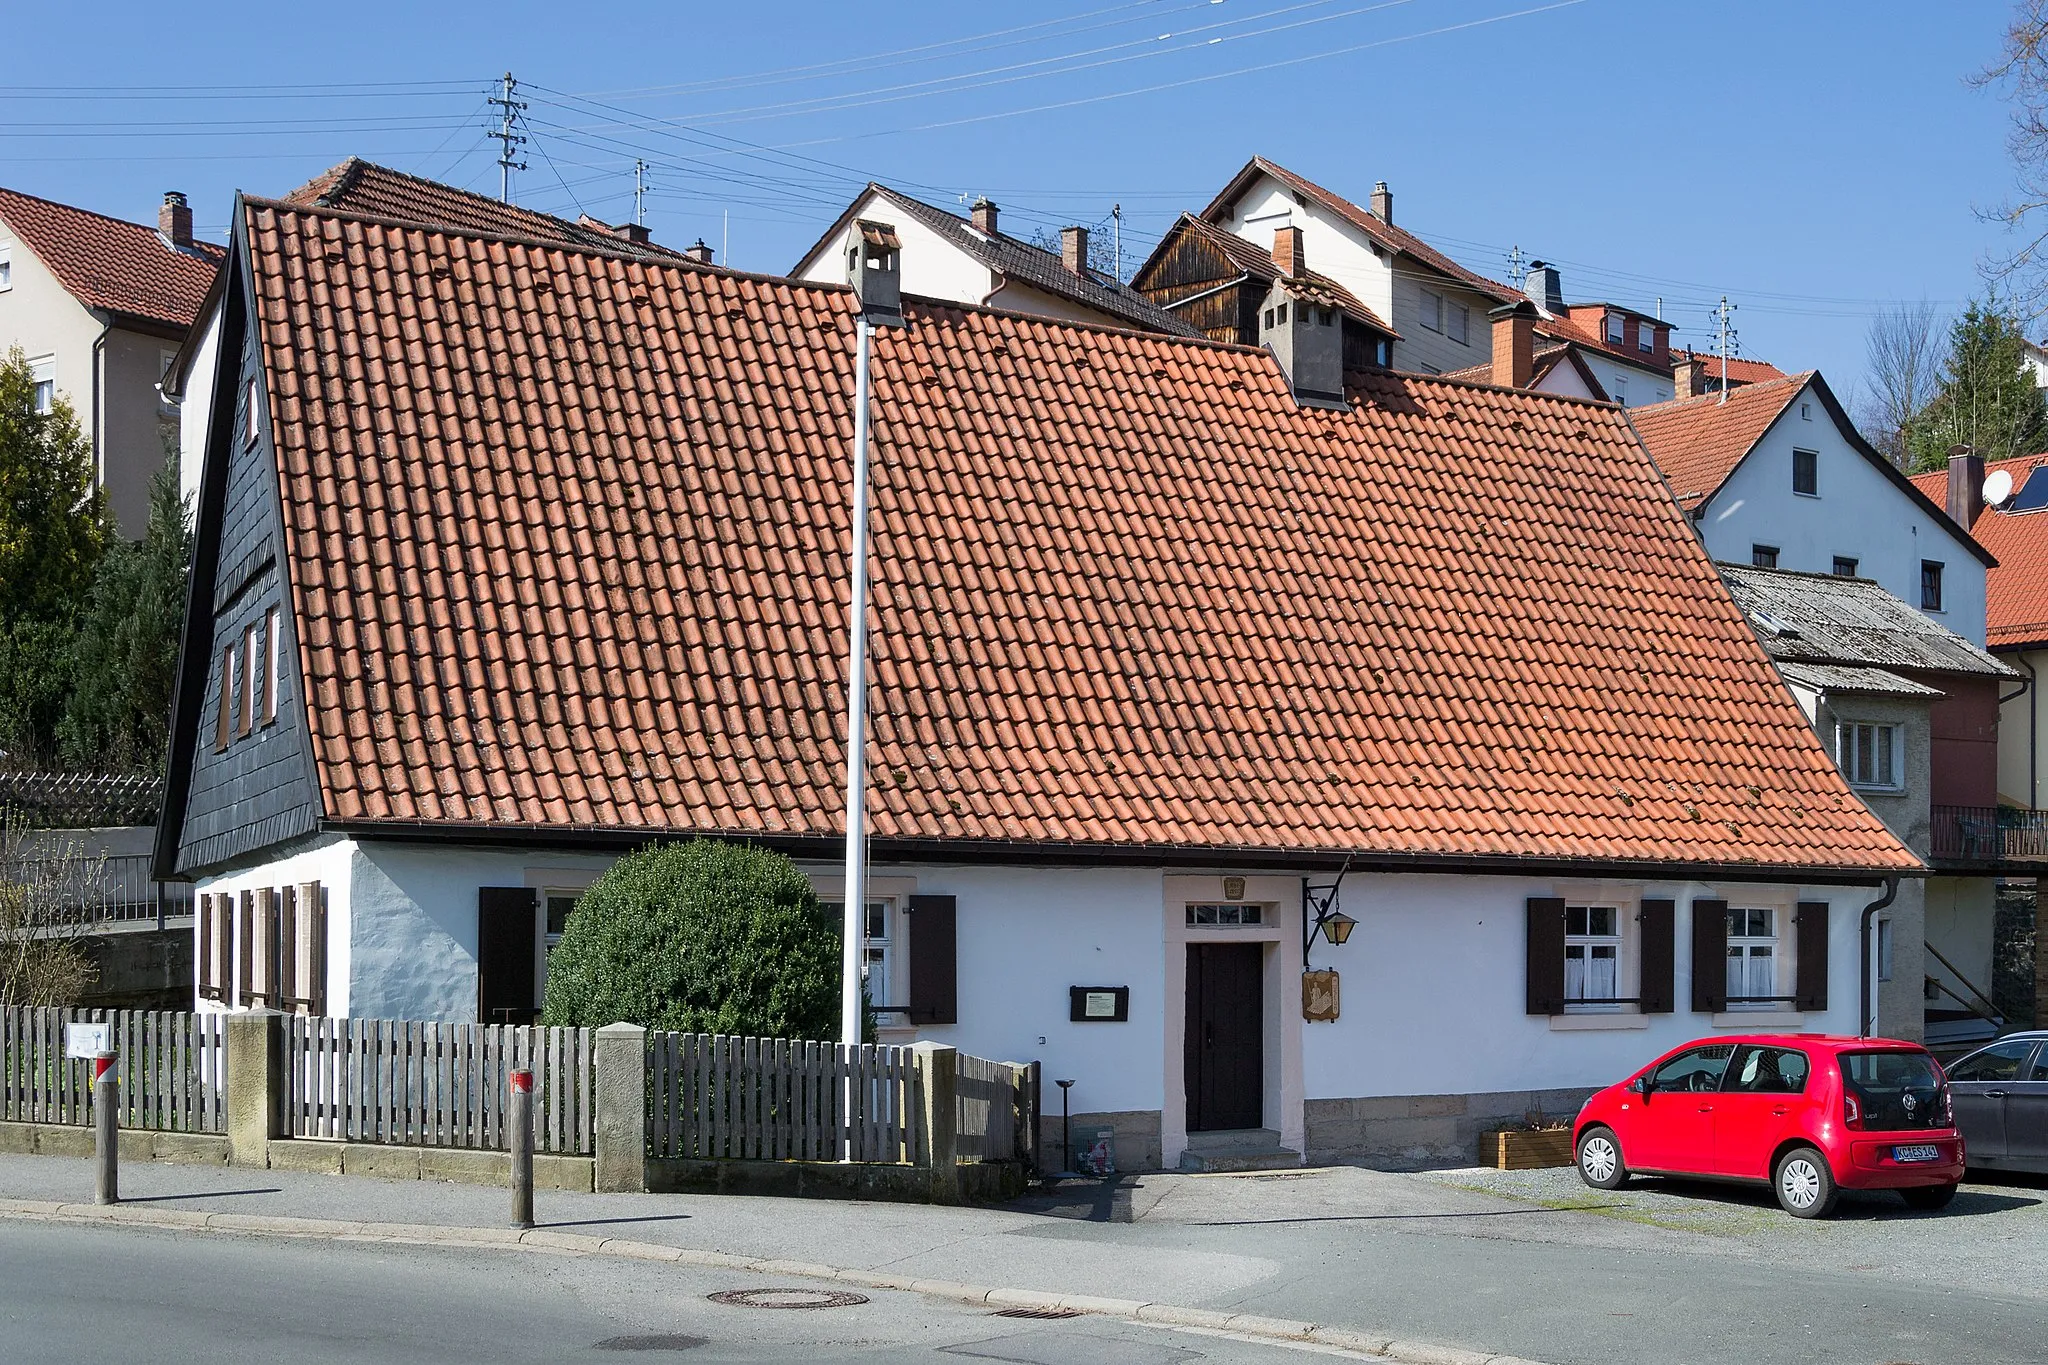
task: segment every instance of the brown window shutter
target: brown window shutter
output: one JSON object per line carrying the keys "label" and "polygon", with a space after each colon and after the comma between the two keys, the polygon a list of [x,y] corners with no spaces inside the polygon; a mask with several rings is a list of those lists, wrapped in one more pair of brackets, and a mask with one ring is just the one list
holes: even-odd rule
{"label": "brown window shutter", "polygon": [[1715,899],[1694,900],[1692,907],[1692,1011],[1699,1013],[1717,1013],[1725,1010],[1727,1003],[1727,901]]}
{"label": "brown window shutter", "polygon": [[200,998],[210,998],[213,987],[213,932],[214,896],[208,891],[197,896],[197,908],[195,954],[197,970],[197,992]]}
{"label": "brown window shutter", "polygon": [[221,673],[216,740],[216,752],[224,751],[228,746],[231,735],[233,700],[234,649],[231,645],[223,649],[221,657]]}
{"label": "brown window shutter", "polygon": [[1800,901],[1794,918],[1797,928],[1795,974],[1796,1008],[1802,1011],[1823,1011],[1827,1009],[1829,962],[1829,906],[1828,902]]}
{"label": "brown window shutter", "polygon": [[1646,899],[1641,902],[1639,921],[1641,927],[1640,946],[1641,981],[1639,991],[1641,1012],[1645,1014],[1672,1013],[1675,1007],[1675,902],[1667,899]]}
{"label": "brown window shutter", "polygon": [[327,942],[328,928],[327,909],[321,884],[316,881],[301,884],[298,891],[302,928],[306,941],[304,949],[306,963],[305,980],[302,992],[309,1015],[320,1016],[325,1014],[327,975]]}
{"label": "brown window shutter", "polygon": [[1527,903],[1526,1013],[1533,1015],[1559,1015],[1564,1012],[1565,984],[1565,902],[1560,898],[1528,898]]}
{"label": "brown window shutter", "polygon": [[477,953],[479,1021],[488,1024],[528,1024],[537,1016],[537,985],[538,891],[527,887],[484,887],[479,889]]}
{"label": "brown window shutter", "polygon": [[289,1012],[303,1002],[303,984],[300,978],[298,953],[300,933],[297,888],[288,885],[278,890],[277,918],[278,932],[277,958],[278,966],[278,997],[280,1007]]}
{"label": "brown window shutter", "polygon": [[908,901],[907,932],[909,959],[909,1019],[912,1024],[952,1024],[957,1022],[957,902],[954,896],[911,896]]}
{"label": "brown window shutter", "polygon": [[238,1005],[246,1007],[252,1004],[252,984],[254,897],[251,891],[242,891],[239,897],[239,916],[235,938],[237,966],[235,1000]]}

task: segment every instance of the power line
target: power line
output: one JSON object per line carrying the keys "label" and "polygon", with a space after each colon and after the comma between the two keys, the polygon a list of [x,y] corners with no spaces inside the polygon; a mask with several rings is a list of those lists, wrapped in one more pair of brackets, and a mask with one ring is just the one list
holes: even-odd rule
{"label": "power line", "polygon": [[502,110],[502,120],[499,128],[488,134],[502,144],[498,163],[501,173],[500,201],[510,203],[510,177],[513,170],[527,170],[526,162],[513,160],[514,148],[525,143],[528,139],[514,131],[515,125],[528,106],[515,98],[517,83],[509,71],[502,76],[502,95],[494,95],[487,100],[488,104]]}

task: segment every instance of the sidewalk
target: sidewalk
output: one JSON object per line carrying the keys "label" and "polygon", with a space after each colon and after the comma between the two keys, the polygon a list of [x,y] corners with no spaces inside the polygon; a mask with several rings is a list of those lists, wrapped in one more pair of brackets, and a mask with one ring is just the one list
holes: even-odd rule
{"label": "sidewalk", "polygon": [[[1089,1227],[1138,1217],[1177,1191],[1173,1177],[1108,1191],[1091,1182],[1021,1207],[986,1209],[763,1198],[535,1192],[536,1230],[521,1244],[506,1226],[508,1194],[492,1187],[133,1162],[120,1171],[124,1216],[207,1231],[204,1215],[235,1215],[210,1230],[411,1242],[504,1243],[508,1248],[658,1258],[664,1248],[676,1248],[684,1261],[788,1275],[822,1275],[873,1287],[905,1288],[994,1305],[1049,1307],[1056,1303],[1092,1312],[1334,1346],[1422,1365],[1526,1365],[1516,1357],[1399,1341],[1360,1322],[1311,1323],[1263,1316],[1251,1300],[1284,1269],[1277,1258],[1088,1236]],[[91,1164],[79,1159],[0,1155],[0,1216],[91,1218]],[[1487,1196],[1447,1191],[1431,1200],[1472,1205],[1474,1217],[1498,1213],[1502,1205]],[[295,1226],[258,1220],[309,1220]]]}

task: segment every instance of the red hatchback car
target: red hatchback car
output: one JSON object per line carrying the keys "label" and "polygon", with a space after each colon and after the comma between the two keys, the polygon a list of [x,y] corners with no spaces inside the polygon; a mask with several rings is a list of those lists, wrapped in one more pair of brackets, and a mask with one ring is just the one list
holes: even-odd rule
{"label": "red hatchback car", "polygon": [[1842,1189],[1896,1189],[1913,1208],[1936,1209],[1949,1203],[1965,1170],[1964,1152],[1944,1074],[1929,1053],[1915,1044],[1883,1039],[1806,1034],[1727,1037],[1698,1040],[1664,1055],[1625,1081],[1593,1095],[1573,1125],[1578,1168],[1586,1183],[1605,1190],[1619,1186],[1633,1173],[1652,1173],[1770,1184],[1782,1208],[1800,1218],[1826,1217]]}

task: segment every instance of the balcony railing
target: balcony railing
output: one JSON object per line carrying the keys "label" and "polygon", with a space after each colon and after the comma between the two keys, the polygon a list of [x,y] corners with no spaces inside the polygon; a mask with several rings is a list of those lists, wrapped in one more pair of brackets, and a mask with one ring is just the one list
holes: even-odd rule
{"label": "balcony railing", "polygon": [[2048,864],[2048,811],[2013,807],[1966,807],[1932,806],[1931,855],[1932,859],[1980,864]]}
{"label": "balcony railing", "polygon": [[55,859],[23,859],[5,865],[6,878],[31,884],[55,903],[65,921],[106,928],[154,927],[159,921],[189,921],[193,912],[191,884],[156,882],[151,876],[151,856],[143,854]]}

